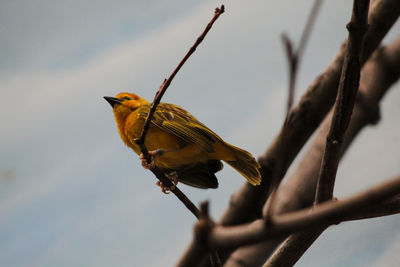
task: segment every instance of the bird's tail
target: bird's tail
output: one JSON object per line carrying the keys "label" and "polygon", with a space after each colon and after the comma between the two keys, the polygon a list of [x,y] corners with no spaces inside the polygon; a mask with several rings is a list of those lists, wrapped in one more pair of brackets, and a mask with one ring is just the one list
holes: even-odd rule
{"label": "bird's tail", "polygon": [[234,160],[224,161],[227,163],[242,175],[253,185],[260,185],[261,181],[260,166],[258,163],[250,153],[244,150],[229,144],[225,143],[232,153],[235,159]]}

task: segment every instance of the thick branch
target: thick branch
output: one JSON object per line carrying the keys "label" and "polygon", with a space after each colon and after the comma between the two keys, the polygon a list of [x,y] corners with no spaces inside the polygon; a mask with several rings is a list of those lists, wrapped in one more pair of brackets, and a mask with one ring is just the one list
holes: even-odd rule
{"label": "thick branch", "polygon": [[[349,219],[354,214],[361,209],[365,212],[370,206],[375,206],[389,200],[400,194],[400,176],[376,186],[352,197],[338,201],[333,200],[322,203],[313,208],[309,208],[273,217],[273,224],[266,224],[264,220],[260,219],[248,224],[228,227],[222,226],[216,226],[209,232],[209,236],[203,238],[209,241],[206,247],[211,248],[215,248],[235,246],[236,247],[251,244],[273,238],[281,237],[288,234],[307,229],[313,229],[313,227],[321,227],[339,223],[345,219]],[[207,250],[202,246],[191,245],[189,249],[185,255],[195,255],[199,261],[207,255]],[[394,212],[399,213],[400,207]],[[193,249],[197,251],[189,251]]]}
{"label": "thick branch", "polygon": [[[264,265],[264,267],[282,266],[293,266],[327,227],[325,226],[317,229],[309,230],[293,234],[287,238],[268,260]],[[365,219],[379,217],[400,213],[400,194],[394,197],[377,205],[373,205],[364,209],[359,210],[342,218],[342,221],[347,221]]]}
{"label": "thick branch", "polygon": [[[285,172],[299,151],[319,124],[331,107],[334,101],[338,86],[341,67],[344,57],[344,49],[342,48],[328,67],[325,72],[318,77],[308,89],[306,93],[291,113],[289,120],[289,135],[286,154],[287,156],[287,164],[284,168]],[[231,203],[220,222],[224,225],[233,225],[250,221],[253,219],[261,216],[261,209],[266,199],[269,186],[269,182],[275,170],[277,158],[281,152],[281,148],[278,141],[280,133],[271,144],[265,153],[260,157],[259,161],[262,166],[262,170],[263,181],[261,186],[255,187],[244,184],[240,190],[233,195]],[[365,62],[378,45],[397,19],[400,13],[400,2],[397,0],[377,0],[374,4],[372,11],[369,16],[369,27],[365,39],[364,51],[361,64]]]}
{"label": "thick branch", "polygon": [[[400,37],[390,45],[375,52],[373,57],[367,62],[362,71],[361,76],[360,89],[349,127],[344,140],[342,154],[346,150],[357,135],[368,124],[376,124],[380,116],[379,107],[379,103],[387,91],[400,77]],[[314,198],[314,194],[318,175],[318,167],[322,159],[323,147],[330,124],[332,116],[332,112],[324,121],[320,128],[319,132],[309,150],[285,184],[278,190],[275,211],[279,213],[287,212],[311,205]],[[290,258],[299,257],[312,243],[314,238],[319,237],[315,232],[309,231],[295,234],[286,240],[268,261],[268,263],[283,264],[287,263]],[[254,248],[253,252],[249,251],[242,251],[236,257],[241,259],[246,258],[257,259],[258,264],[266,260],[265,259],[276,247],[281,242],[277,240],[257,245],[263,249]],[[394,199],[376,208],[375,212],[369,210],[368,214],[384,214],[398,208]],[[361,218],[366,218],[365,214],[359,211]],[[283,253],[285,251],[290,254]]]}
{"label": "thick branch", "polygon": [[[261,209],[268,195],[269,185],[271,178],[276,171],[277,163],[282,152],[287,156],[286,164],[283,168],[283,176],[297,154],[333,104],[339,82],[340,72],[344,56],[344,43],[341,49],[327,68],[310,86],[290,115],[288,124],[289,134],[285,151],[279,142],[283,129],[270,145],[264,154],[260,157],[259,161],[262,166],[263,183],[258,187],[253,187],[245,184],[232,196],[230,204],[221,220],[222,225],[234,225],[251,221],[262,216]],[[361,65],[367,60],[372,51],[374,51],[388,31],[396,21],[400,13],[400,3],[396,0],[375,0],[369,15],[369,27],[365,38],[363,55]],[[311,153],[309,159],[297,169],[298,177],[295,182],[288,182],[291,186],[283,186],[292,192],[288,194],[279,194],[277,203],[281,208],[274,205],[274,211],[292,210],[307,205],[313,198],[314,194],[302,193],[308,190],[314,192],[317,179],[308,182],[307,170],[316,163],[321,164]],[[260,244],[260,248],[256,246],[240,248],[232,256],[233,265],[237,258],[250,266],[258,266],[263,262],[270,252],[274,250],[279,241],[272,242],[268,244]],[[365,114],[373,114],[374,106],[381,98],[375,98],[371,96],[372,101],[363,99],[359,106],[367,106],[366,110],[360,107],[362,120],[358,121],[360,125],[356,133],[367,123],[371,123],[371,119],[376,118],[376,115],[369,117]],[[377,93],[383,95],[386,90],[393,82],[386,83],[385,76],[382,93]],[[232,248],[223,251],[222,258],[227,258],[231,252]],[[379,69],[384,62],[378,62],[375,67]],[[379,82],[372,86],[379,91]],[[375,76],[371,75],[369,79],[373,80]],[[373,104],[361,104],[365,101]],[[281,202],[283,195],[286,199]],[[307,185],[311,185],[309,190]],[[282,191],[280,187],[277,191]]]}
{"label": "thick branch", "polygon": [[[210,250],[208,246],[208,237],[214,223],[212,221],[209,215],[209,204],[207,201],[200,204],[200,214],[199,219],[195,226],[194,231],[194,241],[180,261],[177,265],[179,267],[188,267],[199,266],[202,261],[204,261],[203,255],[206,255]],[[218,266],[221,266],[220,262]]]}
{"label": "thick branch", "polygon": [[[347,27],[349,34],[345,57],[337,96],[332,120],[331,127],[326,139],[326,143],[318,180],[315,199],[316,204],[332,199],[338,165],[340,160],[343,140],[350,121],[359,85],[361,67],[360,60],[366,31],[368,26],[367,22],[369,6],[369,0],[360,1],[354,0],[351,20]],[[312,231],[308,231],[289,237],[283,246],[285,251],[298,245],[299,241],[301,241],[300,249],[296,249],[294,253],[286,256],[286,263],[293,266],[304,253],[326,228],[321,226],[318,230]],[[267,262],[266,266],[273,266],[274,256]],[[282,250],[278,250],[278,253]]]}
{"label": "thick branch", "polygon": [[273,211],[272,210],[274,204],[276,189],[280,184],[286,171],[285,166],[287,166],[287,158],[285,153],[287,150],[286,145],[288,144],[289,134],[288,120],[293,104],[295,92],[295,86],[300,60],[309,37],[321,4],[322,0],[315,0],[314,4],[303,31],[298,49],[294,50],[293,45],[286,33],[281,36],[286,49],[286,55],[288,60],[289,70],[289,81],[287,107],[285,119],[280,138],[278,141],[281,148],[281,154],[279,155],[279,159],[276,164],[275,172],[272,176],[269,185],[269,192],[271,192],[270,203],[269,201],[270,207],[265,215],[266,218],[269,218]]}
{"label": "thick branch", "polygon": [[367,21],[369,5],[369,0],[354,0],[352,16],[351,20],[347,27],[349,34],[344,62],[335,106],[330,130],[326,139],[326,145],[322,161],[317,187],[315,203],[320,203],[332,198],[338,164],[340,159],[343,140],[350,121],[359,85],[361,66],[360,61],[365,34],[368,26]]}
{"label": "thick branch", "polygon": [[[364,67],[361,76],[361,83],[360,90],[349,128],[344,141],[344,151],[350,145],[352,141],[365,126],[369,124],[375,124],[379,119],[379,102],[387,91],[398,79],[400,75],[400,37],[394,43],[389,46],[377,51],[374,56]],[[324,122],[318,135],[303,159],[293,173],[278,190],[276,204],[274,207],[274,212],[281,213],[290,211],[305,207],[311,204],[314,198],[317,177],[327,133],[330,127],[331,115]],[[263,263],[268,256],[273,252],[282,239],[275,239],[252,246],[244,247],[236,250],[228,261],[228,265],[237,262],[245,263],[248,266],[258,266]],[[248,201],[243,189],[235,195],[244,201]],[[374,14],[376,7],[370,16],[370,21],[376,21]],[[256,199],[257,195],[250,195],[251,191],[247,191],[249,197]],[[246,212],[241,213],[242,218],[246,218]],[[232,201],[236,205],[242,201]],[[377,1],[378,5],[383,1]],[[373,26],[370,25],[369,32]],[[231,211],[235,209],[230,208]]]}
{"label": "thick branch", "polygon": [[293,266],[297,261],[307,250],[311,245],[320,235],[327,227],[316,228],[318,229],[308,230],[290,235],[283,243],[274,253],[262,267],[287,266]]}
{"label": "thick branch", "polygon": [[354,196],[340,201],[333,200],[324,202],[314,207],[300,210],[285,214],[275,216],[273,219],[273,224],[269,226],[261,219],[247,225],[235,226],[230,227],[216,226],[210,236],[210,245],[215,247],[226,246],[241,246],[261,241],[305,229],[309,229],[316,226],[337,224],[345,219],[349,219],[357,211],[361,209],[366,210],[368,206],[377,204],[390,199],[395,196],[400,194],[400,176],[397,177]]}

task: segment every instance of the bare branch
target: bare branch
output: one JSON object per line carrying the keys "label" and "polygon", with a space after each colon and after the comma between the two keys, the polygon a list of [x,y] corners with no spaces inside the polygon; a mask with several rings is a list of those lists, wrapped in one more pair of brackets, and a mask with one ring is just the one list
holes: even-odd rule
{"label": "bare branch", "polygon": [[[368,207],[377,205],[392,198],[400,194],[400,176],[376,186],[356,195],[340,201],[333,200],[324,202],[317,206],[273,217],[273,224],[266,224],[264,220],[260,219],[248,224],[227,227],[218,225],[212,228],[208,235],[208,244],[198,245],[196,239],[185,254],[181,261],[187,261],[186,257],[196,257],[199,261],[206,258],[208,248],[217,248],[234,246],[235,247],[247,245],[273,238],[281,237],[291,233],[315,227],[324,227],[341,222],[345,219],[349,219],[357,211],[361,209],[365,211]],[[397,213],[400,208],[393,212]]]}
{"label": "bare branch", "polygon": [[[268,260],[263,267],[282,266],[293,266],[304,253],[322,233],[326,228],[326,226],[293,234],[287,238]],[[341,221],[347,221],[373,218],[400,213],[400,195],[398,195],[389,200],[376,205],[373,205],[364,209],[361,209],[352,214],[347,217],[343,217]]]}
{"label": "bare branch", "polygon": [[[179,267],[188,267],[197,266],[206,259],[202,256],[209,254],[208,253],[212,251],[209,249],[208,242],[208,238],[211,230],[214,224],[210,218],[208,208],[210,204],[206,201],[200,204],[200,214],[199,219],[194,229],[194,237],[195,235],[194,241],[190,247],[187,250],[185,254],[177,265]],[[221,264],[217,262],[218,266],[221,266]]]}
{"label": "bare branch", "polygon": [[327,201],[318,205],[313,208],[308,208],[280,215],[274,216],[272,225],[266,227],[263,219],[257,220],[250,224],[230,227],[216,226],[210,236],[210,245],[215,247],[230,246],[240,246],[249,244],[284,235],[288,233],[292,233],[300,230],[307,229],[317,226],[336,224],[342,221],[346,218],[349,219],[351,215],[360,209],[366,210],[369,205],[376,205],[397,195],[400,194],[400,176],[397,177],[349,198],[339,201],[335,200]]}
{"label": "bare branch", "polygon": [[[344,48],[342,48],[328,67],[325,72],[318,77],[308,89],[306,93],[291,113],[289,120],[289,136],[287,148],[284,152],[288,158],[287,163],[284,167],[285,172],[299,151],[322,120],[333,104],[339,83],[340,72],[344,56]],[[241,189],[232,196],[231,204],[226,211],[221,221],[222,225],[232,225],[250,221],[255,218],[261,216],[261,209],[268,195],[269,183],[276,167],[276,162],[282,150],[278,141],[283,131],[281,131],[264,154],[259,158],[263,180],[261,186],[255,187],[244,184]],[[377,0],[369,16],[369,27],[365,39],[364,51],[361,63],[362,65],[377,47],[388,31],[396,21],[400,13],[400,2],[396,0]]]}
{"label": "bare branch", "polygon": [[[315,200],[316,204],[332,198],[337,169],[340,160],[343,140],[350,121],[359,85],[361,67],[360,60],[365,35],[368,26],[367,23],[369,4],[369,0],[361,1],[354,0],[352,16],[351,20],[347,27],[349,34],[345,57],[334,111],[330,130],[327,136],[326,144],[317,185]],[[301,233],[289,237],[276,253],[277,256],[270,258],[264,266],[273,266],[277,263],[277,259],[283,260],[282,253],[286,254],[284,264],[290,265],[294,265],[304,253],[326,228],[321,226],[318,230]],[[298,249],[293,250],[294,246]]]}
{"label": "bare branch", "polygon": [[[194,44],[189,50],[175,69],[169,77],[168,79],[164,80],[157,92],[153,101],[150,108],[147,118],[146,118],[140,138],[136,139],[135,142],[139,145],[141,152],[144,156],[148,164],[151,162],[151,158],[145,145],[145,140],[147,132],[149,129],[151,120],[154,113],[157,107],[160,102],[162,97],[173,79],[189,57],[192,55],[198,46],[203,40],[208,32],[211,28],[213,24],[224,11],[224,4],[220,7],[215,9],[214,17],[212,19],[208,24],[203,32],[197,39]],[[165,175],[160,169],[155,166],[150,169],[156,177],[161,181],[164,186],[171,187],[175,188],[171,190],[186,207],[199,219],[199,211],[195,205],[186,197],[186,195],[175,186],[173,184]]]}
{"label": "bare branch", "polygon": [[197,39],[193,46],[189,50],[175,69],[169,77],[168,79],[164,80],[157,92],[153,101],[149,112],[144,124],[141,136],[135,141],[140,147],[142,152],[146,159],[149,164],[151,159],[144,144],[147,132],[149,128],[152,117],[157,107],[160,102],[162,97],[169,86],[171,82],[175,76],[187,60],[193,53],[201,42],[202,42],[208,32],[211,28],[213,24],[224,11],[224,5],[222,5],[221,8],[216,8],[214,16],[207,26],[203,32]]}
{"label": "bare branch", "polygon": [[[223,225],[234,225],[242,223],[249,222],[262,216],[261,210],[268,196],[269,186],[277,167],[277,162],[281,153],[285,154],[287,158],[285,166],[283,166],[283,174],[285,173],[297,154],[319,124],[333,104],[339,83],[340,72],[344,56],[344,44],[341,49],[327,68],[310,86],[299,102],[294,108],[291,113],[288,120],[289,135],[285,151],[278,141],[281,137],[283,129],[279,133],[263,155],[258,159],[262,167],[261,171],[263,178],[261,186],[256,187],[250,186],[245,183],[231,198],[230,204],[219,222]],[[400,2],[396,0],[376,0],[372,6],[369,16],[369,27],[365,38],[364,51],[361,64],[365,62],[378,45],[389,30],[396,21],[400,13]],[[234,257],[244,259],[253,259],[258,258],[248,248],[240,248],[243,252],[236,251]],[[294,192],[298,195],[293,198],[290,194],[286,203],[295,206],[293,199],[300,199],[299,204],[304,204],[303,196],[299,196],[300,192]],[[221,256],[223,260],[228,256],[232,249],[225,250],[224,255]],[[302,181],[295,185],[305,188]],[[265,252],[261,261],[265,262]]]}
{"label": "bare branch", "polygon": [[[374,124],[378,122],[380,117],[379,106],[380,101],[388,90],[400,77],[400,36],[396,41],[389,45],[376,51],[373,56],[365,65],[361,73],[360,88],[349,126],[343,144],[342,153],[344,153],[351,143],[362,129],[369,124]],[[312,145],[292,175],[288,178],[286,183],[278,190],[275,211],[279,213],[291,211],[311,205],[314,198],[316,183],[318,176],[318,168],[322,158],[323,148],[332,117],[331,111],[321,126],[318,134],[314,140]],[[301,255],[312,243],[318,234],[311,231],[308,231],[295,234],[287,239],[274,253],[268,260],[268,262],[278,264],[285,264],[291,258]],[[238,251],[236,257],[240,259],[244,258],[258,259],[258,264],[261,264],[280,242],[279,240],[265,242],[249,250]],[[399,206],[396,203],[396,199],[392,199],[386,203],[376,207],[375,211],[370,208],[366,214],[362,210],[358,211],[360,218],[381,214],[383,215],[398,210]],[[353,214],[352,218],[355,220],[357,215]]]}
{"label": "bare branch", "polygon": [[290,235],[283,243],[274,253],[262,267],[285,266],[293,266],[297,261],[320,235],[327,227],[324,226],[316,229],[308,230]]}
{"label": "bare branch", "polygon": [[214,16],[208,24],[203,32],[197,39],[194,44],[189,50],[175,69],[169,77],[168,79],[164,80],[156,94],[145,122],[142,133],[140,137],[136,142],[140,147],[144,156],[145,156],[148,163],[150,163],[150,155],[147,153],[143,153],[147,151],[144,145],[146,134],[149,128],[151,119],[155,111],[157,106],[160,102],[162,97],[169,86],[171,82],[175,76],[187,60],[194,52],[200,43],[202,42],[214,23],[218,18],[225,11],[224,4],[220,8],[216,8],[215,11]]}
{"label": "bare branch", "polygon": [[289,65],[289,90],[287,106],[286,117],[288,117],[293,105],[294,100],[295,86],[297,75],[298,65],[303,54],[314,24],[320,7],[323,2],[320,0],[315,0],[311,11],[308,17],[306,25],[304,28],[297,50],[293,50],[293,44],[285,32],[282,36],[282,40],[285,46],[286,53]]}
{"label": "bare branch", "polygon": [[293,45],[286,33],[281,36],[286,49],[286,53],[289,67],[289,85],[286,115],[281,135],[279,140],[282,153],[279,157],[280,160],[277,163],[276,171],[270,183],[270,190],[271,194],[269,203],[269,207],[264,215],[267,221],[273,211],[276,189],[280,184],[286,172],[284,166],[286,166],[287,157],[285,151],[288,149],[285,147],[288,142],[289,134],[288,120],[293,104],[295,92],[295,85],[297,76],[297,72],[299,67],[300,57],[302,54],[316,18],[319,8],[321,4],[321,0],[315,0],[314,4],[303,31],[298,49],[294,51]]}
{"label": "bare branch", "polygon": [[367,22],[369,6],[369,0],[354,0],[353,5],[353,10],[351,20],[347,27],[349,34],[345,57],[335,106],[330,130],[327,137],[326,144],[321,166],[317,187],[315,202],[317,204],[332,198],[337,169],[340,159],[343,140],[350,121],[359,85],[361,67],[360,60],[364,41],[364,37],[368,26]]}
{"label": "bare branch", "polygon": [[363,208],[359,210],[352,214],[343,217],[343,221],[350,221],[354,220],[367,219],[379,217],[391,215],[395,214],[400,213],[400,194],[399,194],[383,202],[378,204],[372,205],[363,209]]}
{"label": "bare branch", "polygon": [[306,24],[305,29],[302,34],[297,52],[297,56],[300,60],[303,54],[310,35],[317,16],[321,5],[322,5],[322,0],[315,0],[311,11]]}
{"label": "bare branch", "polygon": [[[268,260],[263,267],[284,266],[293,266],[304,253],[322,233],[326,228],[326,226],[315,229],[305,231],[293,234],[287,238]],[[381,203],[357,211],[342,218],[342,221],[347,221],[373,218],[400,213],[400,194],[390,199]]]}

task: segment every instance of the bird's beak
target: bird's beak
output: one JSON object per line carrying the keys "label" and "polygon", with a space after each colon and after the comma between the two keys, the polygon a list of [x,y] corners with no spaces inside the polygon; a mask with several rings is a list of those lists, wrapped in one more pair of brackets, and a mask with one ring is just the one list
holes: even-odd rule
{"label": "bird's beak", "polygon": [[104,96],[104,98],[113,108],[115,104],[121,104],[122,102],[123,101],[117,98],[113,97]]}

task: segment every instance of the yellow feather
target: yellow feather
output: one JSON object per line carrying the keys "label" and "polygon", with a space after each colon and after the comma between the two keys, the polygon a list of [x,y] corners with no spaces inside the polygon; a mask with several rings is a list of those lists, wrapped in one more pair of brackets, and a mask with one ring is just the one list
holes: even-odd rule
{"label": "yellow feather", "polygon": [[[193,186],[204,188],[210,187],[214,188],[218,185],[214,173],[222,168],[218,160],[225,161],[247,179],[252,185],[260,185],[261,177],[259,170],[260,166],[249,152],[224,142],[220,137],[181,107],[166,103],[160,103],[154,113],[146,139],[145,144],[148,150],[162,149],[165,153],[156,157],[155,162],[156,166],[167,171],[177,171],[182,177],[178,176],[178,180]],[[128,93],[119,93],[111,103],[119,132],[122,141],[140,155],[140,149],[133,140],[139,138],[142,132],[144,122],[150,109],[150,102],[134,94]]]}

